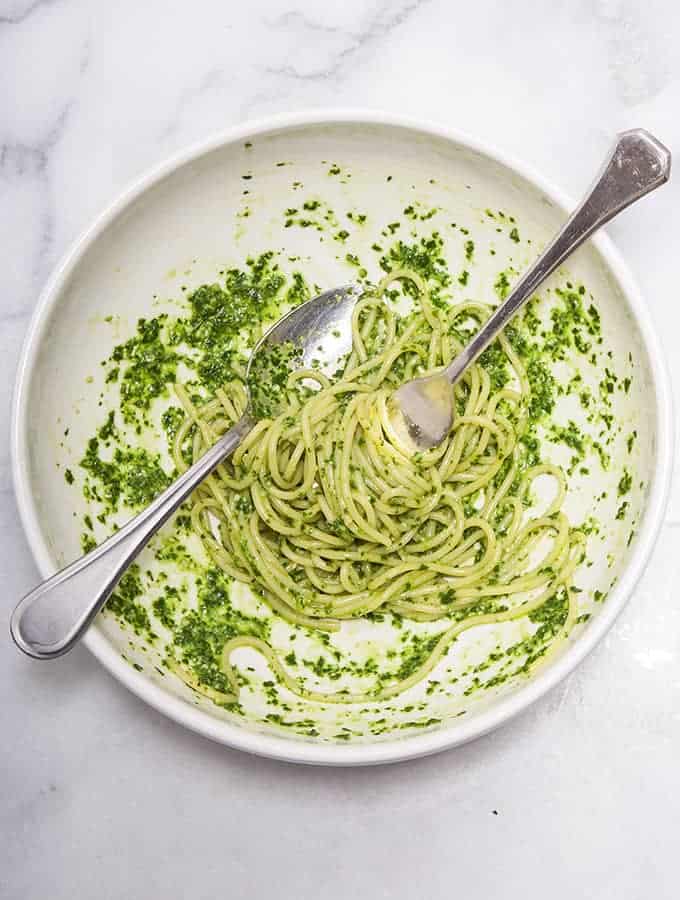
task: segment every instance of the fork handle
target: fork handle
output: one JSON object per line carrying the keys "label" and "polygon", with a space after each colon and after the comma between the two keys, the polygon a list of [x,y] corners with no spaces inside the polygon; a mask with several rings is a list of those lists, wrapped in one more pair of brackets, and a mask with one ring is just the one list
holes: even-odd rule
{"label": "fork handle", "polygon": [[643,129],[634,129],[620,133],[610,154],[587,194],[556,236],[546,247],[534,264],[524,273],[504,302],[497,308],[471,341],[452,362],[444,372],[452,385],[495,338],[538,287],[570,254],[596,231],[625,208],[668,181],[671,167],[671,153],[663,144]]}
{"label": "fork handle", "polygon": [[205,454],[163,492],[144,510],[98,547],[49,578],[24,597],[17,605],[11,617],[10,630],[16,645],[29,656],[40,659],[51,659],[67,653],[82,636],[97,613],[110,597],[123,574],[152,537],[206,477],[236,449],[253,427],[254,421],[246,414],[208,450]]}

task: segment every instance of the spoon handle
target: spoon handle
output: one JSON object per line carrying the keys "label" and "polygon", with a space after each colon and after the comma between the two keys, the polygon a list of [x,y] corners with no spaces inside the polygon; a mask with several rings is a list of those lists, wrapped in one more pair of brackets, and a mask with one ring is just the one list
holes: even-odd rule
{"label": "spoon handle", "polygon": [[523,274],[506,299],[493,313],[473,339],[450,364],[445,373],[451,383],[455,383],[462,374],[480,355],[545,279],[579,246],[598,229],[627,207],[666,182],[670,178],[671,154],[666,147],[644,129],[633,129],[619,134],[613,149],[588,193],[557,235],[547,246],[533,265]]}
{"label": "spoon handle", "polygon": [[254,421],[246,414],[181,476],[175,481],[148,507],[102,544],[43,582],[20,601],[13,612],[10,624],[11,634],[18,647],[31,657],[49,659],[67,653],[80,638],[98,612],[111,595],[125,571],[159,528],[166,522],[204,478],[208,475],[235,450],[253,427]]}

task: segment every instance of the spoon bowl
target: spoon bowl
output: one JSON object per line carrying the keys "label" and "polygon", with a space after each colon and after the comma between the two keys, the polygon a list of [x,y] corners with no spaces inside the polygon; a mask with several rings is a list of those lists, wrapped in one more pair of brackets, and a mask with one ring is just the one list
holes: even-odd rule
{"label": "spoon bowl", "polygon": [[280,369],[291,371],[297,368],[317,368],[332,374],[340,361],[352,349],[352,318],[355,305],[363,292],[357,285],[349,284],[326,291],[292,309],[271,326],[258,342],[249,358],[246,375],[246,385],[250,400],[250,411],[256,419],[273,417],[279,413],[285,400],[285,384],[280,377]]}

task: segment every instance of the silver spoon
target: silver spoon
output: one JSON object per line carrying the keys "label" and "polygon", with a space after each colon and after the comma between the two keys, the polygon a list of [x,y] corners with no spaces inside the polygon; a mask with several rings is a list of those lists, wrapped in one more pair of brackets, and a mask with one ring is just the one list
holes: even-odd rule
{"label": "silver spoon", "polygon": [[[299,363],[307,366],[314,360],[338,359],[351,350],[351,315],[361,291],[357,286],[345,286],[326,292],[284,315],[259,341],[250,357],[246,378],[251,402],[243,417],[183,475],[167,488],[152,504],[101,545],[42,583],[19,602],[12,616],[10,629],[17,646],[31,657],[47,659],[62,655],[74,646],[114,590],[120,578],[149,540],[198,486],[237,447],[254,426],[259,410],[251,375],[260,365],[266,373],[267,357],[275,346],[292,344],[300,349]],[[596,230],[637,199],[669,180],[671,152],[644,130],[638,129],[620,134],[614,148],[588,194],[550,244],[450,366],[436,374],[411,381],[394,392],[395,409],[401,413],[417,451],[435,446],[447,436],[453,421],[453,385],[499,333],[544,279]]]}
{"label": "silver spoon", "polygon": [[16,607],[11,617],[10,630],[16,645],[33,658],[50,659],[66,653],[78,642],[95,616],[111,595],[123,574],[152,537],[207,476],[237,448],[257,422],[258,390],[254,388],[252,376],[254,371],[266,380],[267,357],[277,345],[300,347],[301,352],[294,362],[300,365],[309,365],[318,360],[337,360],[349,352],[352,345],[351,314],[362,290],[353,284],[328,291],[293,309],[276,322],[257,343],[249,359],[246,376],[250,402],[243,416],[195,463],[163,492],[145,509],[99,546],[46,580],[23,598]]}

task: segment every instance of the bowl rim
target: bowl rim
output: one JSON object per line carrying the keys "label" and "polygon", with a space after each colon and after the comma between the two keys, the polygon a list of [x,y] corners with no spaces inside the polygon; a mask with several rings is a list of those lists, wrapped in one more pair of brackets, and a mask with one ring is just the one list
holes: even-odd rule
{"label": "bowl rim", "polygon": [[[607,235],[601,232],[591,240],[605,266],[625,296],[638,325],[648,355],[652,374],[658,426],[653,481],[630,560],[598,616],[561,657],[509,694],[468,720],[429,732],[366,744],[337,744],[308,741],[261,732],[218,719],[167,692],[125,662],[100,631],[91,628],[83,639],[86,646],[114,677],[146,703],[192,731],[229,746],[261,756],[292,762],[323,765],[372,765],[420,757],[463,744],[493,730],[531,705],[571,673],[607,632],[630,597],[649,560],[664,517],[672,473],[673,417],[670,381],[665,358],[649,312],[629,268]],[[193,144],[151,168],[131,183],[76,239],[51,274],[41,292],[27,329],[19,360],[13,396],[10,437],[12,476],[20,519],[33,556],[43,578],[57,571],[44,537],[29,480],[27,414],[31,380],[48,321],[73,270],[104,231],[132,203],[161,180],[183,166],[223,146],[275,132],[336,125],[381,126],[410,130],[426,137],[443,140],[483,155],[533,184],[565,214],[575,205],[566,194],[523,162],[519,162],[488,143],[439,123],[388,112],[352,108],[344,109],[316,109],[261,118],[240,123]]]}

